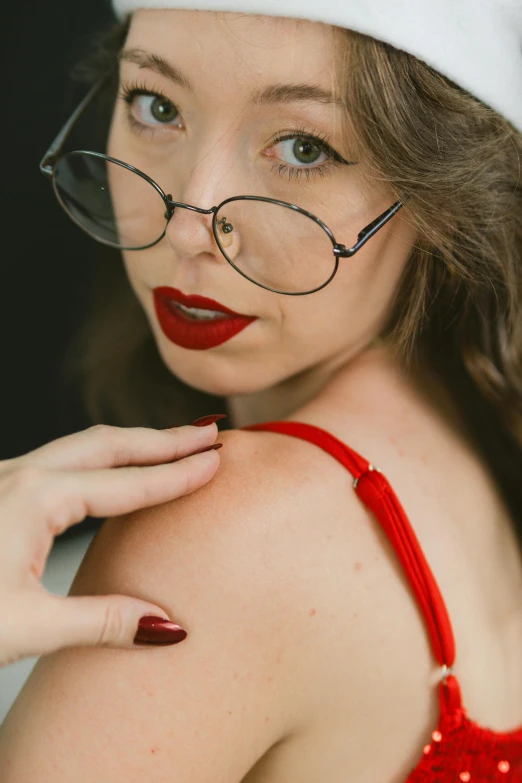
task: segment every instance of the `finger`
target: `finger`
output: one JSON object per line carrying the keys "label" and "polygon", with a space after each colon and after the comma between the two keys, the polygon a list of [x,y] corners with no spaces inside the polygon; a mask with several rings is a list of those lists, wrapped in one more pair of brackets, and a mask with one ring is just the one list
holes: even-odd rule
{"label": "finger", "polygon": [[23,626],[19,623],[12,630],[9,640],[9,662],[18,658],[51,653],[63,647],[82,646],[97,646],[139,649],[134,643],[139,621],[143,616],[152,615],[170,620],[164,609],[139,599],[120,595],[98,596],[64,597],[51,595],[36,596],[28,594],[31,604],[24,615],[31,620]]}
{"label": "finger", "polygon": [[[164,503],[198,489],[214,477],[221,459],[216,450],[189,456],[177,462],[155,466],[119,468],[99,471],[48,471],[36,468],[13,471],[0,479],[0,502],[10,540],[10,547],[0,551],[0,570],[5,584],[9,580],[18,585],[25,584],[29,566],[32,575],[38,578],[46,560],[53,538],[73,525],[81,522],[86,516],[103,517],[120,516],[141,508]],[[25,564],[22,573],[20,565]]]}
{"label": "finger", "polygon": [[87,469],[106,468],[133,465],[149,465],[172,461],[186,456],[215,442],[218,430],[215,424],[204,427],[184,426],[172,429],[160,430],[142,427],[124,428],[105,425],[98,425],[53,441],[19,458],[18,462],[52,469]]}
{"label": "finger", "polygon": [[217,451],[212,451],[191,455],[176,462],[154,466],[117,468],[112,470],[96,470],[72,472],[53,471],[49,473],[46,504],[41,500],[39,510],[49,521],[52,535],[59,535],[67,528],[83,520],[86,516],[103,517],[119,516],[138,509],[161,504],[190,493],[210,481],[219,467],[220,459]]}

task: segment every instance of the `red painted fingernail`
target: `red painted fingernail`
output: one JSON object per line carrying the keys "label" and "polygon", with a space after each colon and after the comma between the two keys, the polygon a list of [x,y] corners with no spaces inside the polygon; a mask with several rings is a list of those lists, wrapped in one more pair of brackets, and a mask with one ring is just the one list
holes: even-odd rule
{"label": "red painted fingernail", "polygon": [[218,414],[206,416],[199,418],[192,422],[192,426],[204,427],[216,422],[224,418],[226,418],[226,414]]}
{"label": "red painted fingernail", "polygon": [[186,638],[187,632],[178,625],[169,621],[164,618],[155,616],[145,616],[140,619],[137,632],[134,640],[134,644],[171,645],[181,642]]}
{"label": "red painted fingernail", "polygon": [[192,453],[194,454],[198,454],[206,452],[212,450],[216,450],[220,449],[223,445],[222,443],[217,443],[212,446],[208,447],[207,447],[195,452]]}

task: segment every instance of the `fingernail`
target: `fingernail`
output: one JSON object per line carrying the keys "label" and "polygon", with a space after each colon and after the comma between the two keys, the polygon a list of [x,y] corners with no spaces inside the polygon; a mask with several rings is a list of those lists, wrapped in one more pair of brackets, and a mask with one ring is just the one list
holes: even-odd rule
{"label": "fingernail", "polygon": [[204,448],[195,452],[192,453],[194,454],[198,454],[206,452],[212,450],[216,450],[220,449],[223,445],[222,443],[217,443],[209,447]]}
{"label": "fingernail", "polygon": [[187,632],[178,625],[169,621],[164,618],[155,616],[145,616],[140,619],[137,632],[134,640],[134,644],[171,645],[181,642],[186,638]]}
{"label": "fingernail", "polygon": [[226,418],[226,414],[218,414],[206,416],[199,418],[192,422],[192,426],[204,427],[216,422],[224,418]]}

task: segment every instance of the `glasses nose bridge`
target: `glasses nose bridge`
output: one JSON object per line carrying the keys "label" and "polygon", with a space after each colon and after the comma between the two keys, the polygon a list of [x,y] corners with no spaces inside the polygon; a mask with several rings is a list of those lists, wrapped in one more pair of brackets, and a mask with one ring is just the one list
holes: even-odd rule
{"label": "glasses nose bridge", "polygon": [[195,206],[187,204],[183,202],[178,202],[173,200],[171,194],[168,194],[165,198],[166,204],[168,208],[168,213],[172,216],[175,207],[179,207],[188,209],[188,210],[197,212],[201,214],[213,214],[217,211],[218,207],[214,205],[212,208],[208,209],[199,208]]}

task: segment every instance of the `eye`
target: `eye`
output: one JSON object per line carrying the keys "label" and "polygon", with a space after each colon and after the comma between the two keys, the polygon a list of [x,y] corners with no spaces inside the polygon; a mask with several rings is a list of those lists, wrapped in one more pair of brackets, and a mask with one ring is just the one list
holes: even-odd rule
{"label": "eye", "polygon": [[155,121],[161,124],[167,124],[173,121],[179,113],[176,106],[169,101],[158,96],[139,96],[135,103],[142,119],[146,122],[149,122],[148,116],[152,117]]}
{"label": "eye", "polygon": [[325,150],[323,145],[316,142],[311,138],[294,136],[279,141],[275,146],[279,146],[281,150],[281,155],[283,162],[291,166],[304,166],[314,164],[322,164],[329,160],[332,156]]}
{"label": "eye", "polygon": [[175,104],[160,93],[139,86],[127,87],[123,86],[122,89],[121,97],[128,106],[128,113],[129,119],[143,126],[155,126],[172,124],[180,114]]}
{"label": "eye", "polygon": [[[310,177],[323,176],[327,173],[332,173],[335,167],[342,165],[348,166],[355,165],[355,162],[347,160],[338,153],[328,142],[328,136],[316,131],[310,132],[302,126],[291,132],[279,134],[271,143],[270,150],[274,150],[278,145],[282,150],[277,156],[282,162],[274,162],[273,168],[280,176],[287,175],[289,180],[298,179],[305,175],[307,182]],[[273,159],[275,155],[271,153],[266,156]],[[284,156],[291,159],[285,161]]]}

